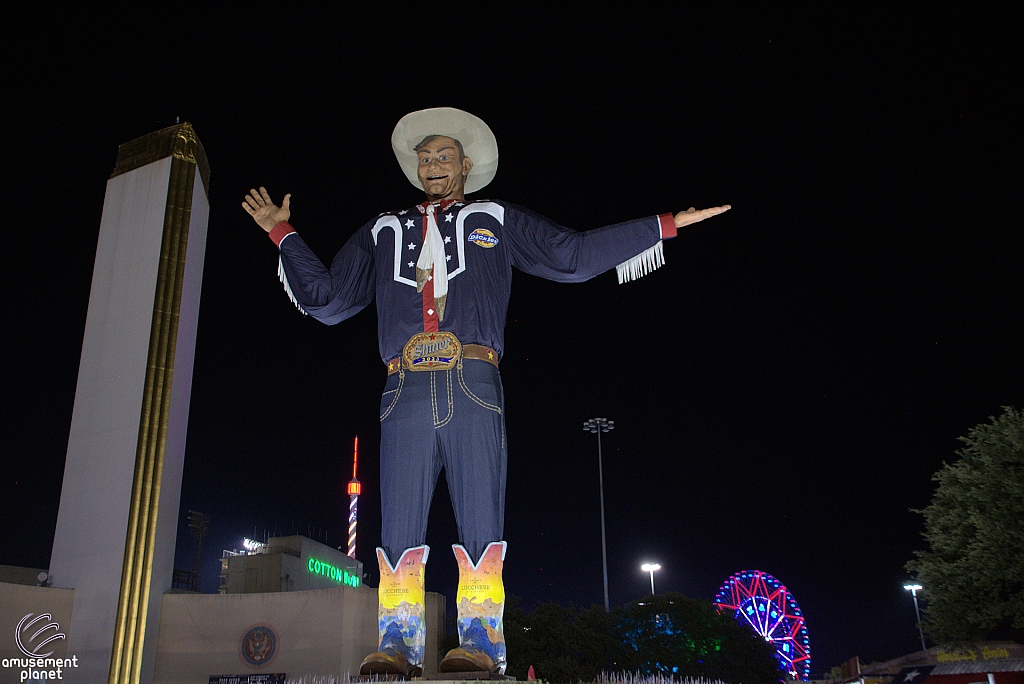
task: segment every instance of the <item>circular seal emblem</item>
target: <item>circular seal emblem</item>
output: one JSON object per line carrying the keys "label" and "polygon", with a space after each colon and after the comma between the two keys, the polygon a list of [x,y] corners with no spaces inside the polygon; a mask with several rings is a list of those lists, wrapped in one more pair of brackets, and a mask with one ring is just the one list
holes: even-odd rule
{"label": "circular seal emblem", "polygon": [[264,625],[258,625],[249,629],[241,639],[241,654],[244,661],[252,666],[262,666],[267,664],[275,657],[277,646],[277,635],[271,627]]}
{"label": "circular seal emblem", "polygon": [[489,230],[480,228],[475,230],[468,236],[468,240],[484,248],[492,248],[497,245],[499,241],[497,237]]}

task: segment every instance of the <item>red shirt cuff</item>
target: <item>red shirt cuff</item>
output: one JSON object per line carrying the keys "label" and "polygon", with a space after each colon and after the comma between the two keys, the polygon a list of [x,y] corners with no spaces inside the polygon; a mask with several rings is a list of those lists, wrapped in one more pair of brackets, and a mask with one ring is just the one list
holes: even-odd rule
{"label": "red shirt cuff", "polygon": [[662,239],[673,238],[677,236],[677,229],[674,220],[674,215],[670,213],[667,213],[658,215]]}
{"label": "red shirt cuff", "polygon": [[279,249],[282,239],[290,234],[295,232],[294,228],[289,223],[282,221],[275,225],[273,229],[269,232],[269,237]]}

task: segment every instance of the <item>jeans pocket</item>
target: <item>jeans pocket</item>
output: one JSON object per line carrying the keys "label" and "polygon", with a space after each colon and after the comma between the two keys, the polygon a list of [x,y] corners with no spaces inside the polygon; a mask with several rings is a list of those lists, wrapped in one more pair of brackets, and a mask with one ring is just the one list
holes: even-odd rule
{"label": "jeans pocket", "polygon": [[[463,364],[460,362],[458,366],[458,382],[465,395],[472,401],[485,409],[496,412],[498,415],[502,414],[502,408],[500,404],[500,390],[494,391],[497,389],[494,385],[475,382],[471,383],[466,380],[463,370]],[[484,394],[484,389],[490,391],[486,393],[495,394],[494,402],[485,400],[479,396],[470,389],[470,384],[478,385],[482,388],[479,393]]]}
{"label": "jeans pocket", "polygon": [[381,397],[380,412],[380,421],[383,422],[394,409],[401,395],[404,382],[404,372],[400,371],[397,375],[397,380],[395,388],[387,389],[391,383],[390,378]]}

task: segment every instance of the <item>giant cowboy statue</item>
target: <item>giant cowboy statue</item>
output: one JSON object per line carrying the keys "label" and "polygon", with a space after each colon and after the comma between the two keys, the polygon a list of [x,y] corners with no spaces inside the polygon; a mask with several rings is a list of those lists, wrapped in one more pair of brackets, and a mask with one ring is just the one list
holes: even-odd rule
{"label": "giant cowboy statue", "polygon": [[501,575],[507,542],[502,541],[507,457],[499,364],[513,267],[557,282],[581,282],[616,267],[620,283],[635,279],[663,264],[662,240],[676,236],[677,229],[729,210],[729,206],[642,218],[584,232],[570,230],[524,208],[500,200],[467,200],[465,196],[486,186],[496,174],[498,155],[495,137],[483,120],[455,108],[434,108],[403,116],[392,134],[393,151],[410,182],[426,191],[426,200],[414,207],[380,215],[357,230],[326,268],[290,224],[289,194],[277,207],[263,187],[248,194],[242,205],[280,250],[279,276],[290,298],[301,311],[330,326],[352,316],[377,299],[380,354],[388,373],[381,401],[380,483],[383,518],[381,547],[376,550],[381,575],[378,596],[379,647],[362,662],[361,674],[420,675],[424,652],[424,569],[430,549],[424,544],[431,499],[442,467],[445,471],[461,541],[453,547],[460,571],[457,599],[459,646],[448,653],[438,666],[442,672],[504,672],[507,663],[502,621],[505,596]]}

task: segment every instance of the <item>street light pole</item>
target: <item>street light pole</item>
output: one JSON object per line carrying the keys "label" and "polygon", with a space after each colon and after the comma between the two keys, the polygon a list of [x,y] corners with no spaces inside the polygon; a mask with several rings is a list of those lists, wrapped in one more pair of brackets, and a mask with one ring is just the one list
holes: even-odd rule
{"label": "street light pole", "polygon": [[641,570],[645,571],[650,573],[651,590],[652,596],[655,595],[654,572],[661,569],[660,564],[654,563],[646,563],[641,566]]}
{"label": "street light pole", "polygon": [[598,440],[599,481],[602,547],[603,575],[604,600],[606,612],[610,612],[608,585],[608,573],[605,516],[603,481],[603,467],[601,447],[601,433],[611,431],[614,427],[614,421],[610,421],[605,418],[594,418],[584,422],[583,427],[585,431],[597,434]]}
{"label": "street light pole", "polygon": [[905,584],[904,589],[912,593],[917,621],[917,625],[922,648],[922,651],[927,650],[921,624],[921,619],[917,595],[917,591],[923,589],[922,585],[918,584]]}

